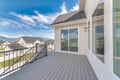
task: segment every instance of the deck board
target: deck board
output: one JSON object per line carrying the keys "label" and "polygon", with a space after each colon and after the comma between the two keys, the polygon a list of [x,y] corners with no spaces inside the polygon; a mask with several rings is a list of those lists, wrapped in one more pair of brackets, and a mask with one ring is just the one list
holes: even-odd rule
{"label": "deck board", "polygon": [[18,71],[2,79],[3,80],[98,80],[88,60],[86,56],[76,54],[72,54],[56,53],[48,53],[48,56],[40,59],[32,63],[27,65]]}

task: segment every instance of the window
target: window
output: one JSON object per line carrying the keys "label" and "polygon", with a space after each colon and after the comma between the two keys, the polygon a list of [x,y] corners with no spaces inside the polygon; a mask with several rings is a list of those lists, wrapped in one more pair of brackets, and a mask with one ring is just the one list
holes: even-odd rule
{"label": "window", "polygon": [[113,45],[114,49],[114,71],[116,75],[120,78],[120,3],[119,5],[120,1],[120,0],[113,0],[114,5],[113,3],[114,6],[113,10],[114,12],[114,13],[113,17],[114,15],[113,21],[114,19],[113,23],[114,21],[113,25],[114,33],[113,31],[114,35],[113,37],[114,41],[114,47]]}
{"label": "window", "polygon": [[67,51],[78,52],[78,29],[76,28],[74,29],[61,30],[61,50],[63,51]]}
{"label": "window", "polygon": [[92,24],[93,27],[92,28],[92,50],[95,55],[103,62],[104,62],[104,20],[103,15],[104,17],[104,3],[100,3],[99,5],[98,3],[98,6],[95,11],[93,15],[92,21],[93,19]]}
{"label": "window", "polygon": [[93,37],[94,41],[93,44],[94,48],[93,46],[93,51],[100,60],[104,62],[104,26],[96,26],[95,28],[94,26],[93,35],[94,33]]}
{"label": "window", "polygon": [[69,45],[70,51],[77,52],[78,50],[78,30],[76,29],[70,29],[69,32]]}
{"label": "window", "polygon": [[68,51],[68,30],[62,30],[61,33],[61,50],[66,51]]}

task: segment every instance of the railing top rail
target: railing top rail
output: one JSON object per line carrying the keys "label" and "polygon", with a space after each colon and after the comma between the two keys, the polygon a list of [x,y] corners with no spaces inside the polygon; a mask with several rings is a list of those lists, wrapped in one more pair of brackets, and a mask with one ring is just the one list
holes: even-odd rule
{"label": "railing top rail", "polygon": [[[4,51],[0,51],[0,53],[4,53],[16,51],[27,49],[34,48],[36,45],[35,46],[26,48],[15,49],[13,50]],[[47,45],[40,44],[36,46],[40,47],[45,46]]]}

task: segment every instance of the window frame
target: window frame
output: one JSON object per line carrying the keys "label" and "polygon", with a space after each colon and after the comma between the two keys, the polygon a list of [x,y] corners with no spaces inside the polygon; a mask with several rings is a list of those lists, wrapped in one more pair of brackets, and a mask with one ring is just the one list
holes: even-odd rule
{"label": "window frame", "polygon": [[[74,27],[72,28],[64,28],[60,29],[60,47],[61,45],[60,49],[61,51],[68,52],[75,52],[75,51],[70,51],[70,45],[69,42],[70,42],[69,38],[70,40],[69,36],[70,38],[69,33],[70,29],[77,29],[78,33],[77,37],[78,41],[77,43],[78,43],[78,45],[77,45],[78,51],[76,51],[77,52],[79,52],[79,46],[80,42],[79,44],[80,41],[79,36],[79,28],[78,27]],[[68,51],[66,51],[62,50],[62,45],[61,44],[62,40],[61,42],[62,39],[61,34],[62,30],[68,30]]]}

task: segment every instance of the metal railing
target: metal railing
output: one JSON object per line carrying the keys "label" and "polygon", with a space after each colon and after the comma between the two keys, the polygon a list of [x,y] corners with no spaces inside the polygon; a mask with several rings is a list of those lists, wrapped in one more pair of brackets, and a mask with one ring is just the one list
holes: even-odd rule
{"label": "metal railing", "polygon": [[41,58],[42,57],[47,56],[47,46],[45,45],[41,45],[37,44],[33,47],[20,49],[15,50],[7,51],[0,52],[0,54],[2,54],[3,55],[0,60],[0,77],[1,77],[9,73],[13,72],[18,69],[19,69],[24,66],[37,60]]}

